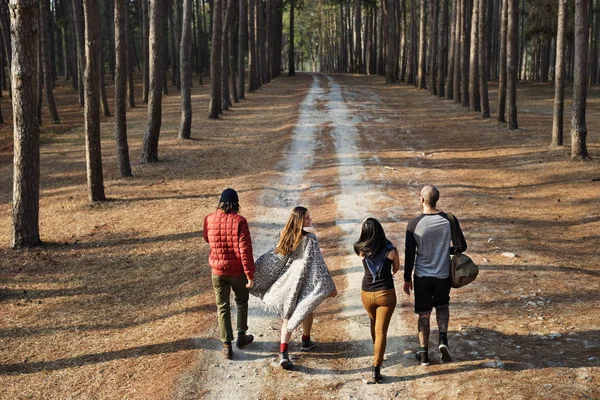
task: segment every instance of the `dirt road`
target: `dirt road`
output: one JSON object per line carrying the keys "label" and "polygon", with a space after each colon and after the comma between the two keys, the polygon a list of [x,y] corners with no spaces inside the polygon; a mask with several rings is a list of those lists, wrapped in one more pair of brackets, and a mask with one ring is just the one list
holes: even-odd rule
{"label": "dirt road", "polygon": [[[90,208],[85,200],[83,158],[76,130],[43,147],[42,240],[61,244],[29,252],[0,251],[0,265],[6,281],[2,306],[0,382],[8,398],[345,399],[600,399],[600,324],[596,310],[600,309],[600,202],[598,188],[600,145],[590,139],[590,152],[595,158],[587,163],[569,163],[565,150],[548,150],[551,104],[540,100],[552,97],[551,88],[522,85],[519,94],[520,131],[513,132],[445,100],[407,86],[385,86],[381,77],[300,74],[297,78],[280,77],[217,121],[198,121],[197,140],[182,142],[172,138],[178,123],[179,100],[173,96],[165,98],[164,136],[159,149],[162,162],[155,166],[134,166],[134,180],[107,179],[107,193],[119,200]],[[214,208],[217,195],[225,187],[235,187],[241,195],[242,213],[249,219],[256,257],[273,246],[286,217],[295,204],[309,207],[319,241],[340,295],[323,303],[316,312],[313,339],[319,344],[312,352],[300,353],[297,331],[289,349],[297,367],[292,373],[278,367],[279,321],[252,299],[249,325],[256,342],[227,361],[222,358],[217,335],[214,298],[208,277],[207,248],[199,234],[202,218]],[[359,299],[362,265],[351,249],[361,222],[367,215],[379,218],[393,244],[403,250],[406,222],[420,212],[417,192],[428,182],[441,188],[440,208],[458,215],[469,245],[469,253],[482,269],[477,282],[451,293],[450,346],[455,360],[447,365],[437,362],[435,322],[432,331],[432,366],[422,368],[412,357],[418,345],[411,298],[401,293],[401,273],[397,278],[398,305],[389,329],[383,385],[366,384],[373,354],[367,319]],[[145,115],[140,108],[129,116],[133,150],[140,146]],[[195,116],[205,112],[207,89],[195,87]],[[600,123],[590,110],[589,132],[600,131]],[[0,183],[8,185],[9,166],[1,164]],[[2,214],[9,215],[9,198],[0,192]],[[8,243],[8,220],[2,220],[0,239]],[[104,123],[105,141],[111,140],[112,125]],[[597,106],[600,94],[591,90],[591,107]],[[108,177],[116,174],[107,153]]]}

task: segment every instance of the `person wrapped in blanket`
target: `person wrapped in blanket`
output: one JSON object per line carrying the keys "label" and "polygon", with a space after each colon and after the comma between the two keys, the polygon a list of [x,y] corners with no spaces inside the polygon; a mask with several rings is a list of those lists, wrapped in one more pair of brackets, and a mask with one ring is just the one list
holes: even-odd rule
{"label": "person wrapped in blanket", "polygon": [[320,249],[316,235],[303,229],[313,226],[309,211],[304,207],[299,206],[294,208],[281,233],[276,247],[259,257],[255,262],[254,286],[249,293],[262,299],[267,308],[276,312],[282,318],[280,349],[280,365],[283,369],[292,370],[294,366],[288,354],[288,347],[293,331],[302,324],[302,336],[301,351],[311,351],[316,345],[310,336],[313,320],[313,310],[326,299],[337,295],[336,287],[327,267]]}

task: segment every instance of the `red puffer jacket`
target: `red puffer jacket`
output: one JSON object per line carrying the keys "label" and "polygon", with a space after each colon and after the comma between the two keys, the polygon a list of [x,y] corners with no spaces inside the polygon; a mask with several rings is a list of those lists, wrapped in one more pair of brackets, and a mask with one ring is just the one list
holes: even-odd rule
{"label": "red puffer jacket", "polygon": [[250,233],[246,219],[241,215],[232,213],[226,214],[220,210],[217,211],[205,217],[204,221],[203,232],[204,239],[210,246],[209,265],[211,266],[213,274],[221,276],[234,276],[245,275],[249,280],[254,278],[255,268],[253,257]]}

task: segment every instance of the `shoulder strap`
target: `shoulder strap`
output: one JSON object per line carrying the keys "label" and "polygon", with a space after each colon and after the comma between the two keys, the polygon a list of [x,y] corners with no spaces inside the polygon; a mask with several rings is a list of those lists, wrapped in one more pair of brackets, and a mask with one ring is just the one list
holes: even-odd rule
{"label": "shoulder strap", "polygon": [[447,213],[448,218],[450,223],[451,233],[452,242],[456,248],[458,245],[458,239],[456,229],[456,221],[454,215],[450,213]]}

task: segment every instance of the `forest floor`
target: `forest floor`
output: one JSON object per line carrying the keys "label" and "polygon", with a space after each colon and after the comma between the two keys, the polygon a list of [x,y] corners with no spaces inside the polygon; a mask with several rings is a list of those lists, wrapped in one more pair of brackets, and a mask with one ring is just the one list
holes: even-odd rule
{"label": "forest floor", "polygon": [[[40,226],[44,247],[21,251],[9,250],[12,171],[12,131],[9,123],[0,128],[0,399],[413,399],[600,399],[600,140],[600,87],[591,88],[588,112],[590,162],[569,162],[569,148],[549,149],[554,89],[551,84],[519,84],[519,130],[511,131],[464,108],[408,86],[385,86],[381,77],[301,74],[275,79],[216,121],[207,120],[208,87],[194,86],[193,140],[176,140],[180,114],[179,95],[165,96],[158,164],[142,165],[138,162],[146,118],[144,105],[128,110],[128,126],[134,178],[119,179],[115,161],[112,118],[102,119],[106,204],[89,204],[86,189],[83,115],[70,84],[59,81],[57,95],[62,125],[45,125],[42,132]],[[217,338],[216,311],[207,262],[208,248],[201,235],[203,217],[214,210],[221,191],[228,186],[239,190],[243,216],[248,217],[256,257],[273,245],[289,211],[297,204],[309,207],[319,241],[340,295],[323,303],[316,311],[313,338],[319,345],[310,353],[299,353],[297,332],[290,347],[296,371],[282,371],[277,363],[279,321],[252,299],[249,324],[256,341],[244,350],[235,349],[233,361],[223,360]],[[412,299],[401,292],[402,273],[397,280],[398,305],[389,329],[383,385],[367,385],[372,353],[367,317],[360,302],[361,263],[351,250],[363,217],[378,217],[391,240],[402,249],[407,221],[420,213],[418,192],[427,182],[441,189],[440,209],[457,214],[469,245],[468,253],[482,269],[475,283],[451,292],[450,346],[454,362],[443,364],[437,361],[437,332],[432,318],[432,365],[424,368],[413,359],[418,343]],[[6,99],[2,100],[5,120],[11,121]],[[496,86],[491,85],[490,96],[495,111]]]}

